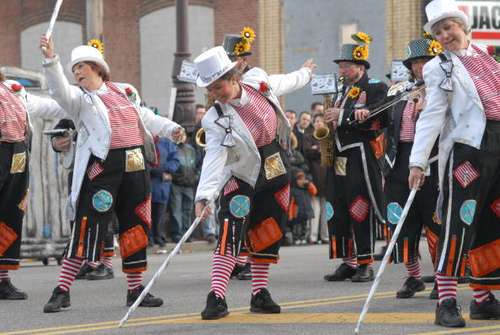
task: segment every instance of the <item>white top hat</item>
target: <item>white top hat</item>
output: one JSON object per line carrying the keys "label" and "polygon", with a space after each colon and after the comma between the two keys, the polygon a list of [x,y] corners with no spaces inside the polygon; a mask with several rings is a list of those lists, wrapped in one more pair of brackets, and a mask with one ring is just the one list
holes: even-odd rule
{"label": "white top hat", "polygon": [[95,63],[103,68],[108,75],[110,73],[110,69],[103,56],[99,50],[91,46],[87,45],[83,45],[76,47],[72,50],[71,55],[71,60],[68,64],[69,71],[72,72],[74,66],[78,63],[88,61],[86,62],[91,62]]}
{"label": "white top hat", "polygon": [[449,18],[457,18],[463,21],[467,29],[469,29],[469,22],[467,15],[462,11],[458,7],[455,0],[433,0],[427,5],[425,9],[428,22],[424,26],[424,30],[432,35],[432,26],[438,22],[444,19]]}
{"label": "white top hat", "polygon": [[222,46],[217,46],[202,53],[202,54],[195,58],[194,62],[197,68],[199,75],[196,82],[198,87],[206,87],[218,79],[226,73],[235,67],[237,63],[230,60],[226,52]]}

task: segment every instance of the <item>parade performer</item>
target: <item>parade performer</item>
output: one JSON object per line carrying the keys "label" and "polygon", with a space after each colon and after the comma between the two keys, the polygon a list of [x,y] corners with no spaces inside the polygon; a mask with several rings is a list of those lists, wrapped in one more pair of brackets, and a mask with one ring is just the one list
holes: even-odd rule
{"label": "parade performer", "polygon": [[423,28],[444,46],[445,51],[424,66],[423,73],[426,86],[426,105],[417,122],[414,142],[409,163],[410,168],[409,183],[410,188],[421,186],[424,181],[424,172],[428,165],[428,159],[435,141],[439,135],[439,176],[441,193],[438,202],[438,212],[443,226],[440,238],[440,253],[436,274],[438,284],[439,302],[436,308],[435,324],[449,327],[464,327],[465,323],[456,299],[457,277],[463,275],[466,263],[470,263],[471,272],[470,285],[474,292],[470,307],[470,319],[500,319],[500,304],[491,291],[500,287],[500,78],[500,65],[482,48],[471,42],[468,36],[470,29],[468,19],[453,0],[434,0],[426,6],[427,22]]}
{"label": "parade performer", "polygon": [[[155,115],[151,110],[141,107],[137,91],[130,85],[109,81],[110,69],[102,54],[94,47],[83,45],[73,49],[68,69],[73,73],[77,86],[70,85],[64,73],[58,57],[54,52],[54,42],[42,35],[40,44],[44,58],[43,64],[51,94],[74,120],[78,132],[72,188],[68,206],[69,217],[74,222],[67,253],[64,258],[58,284],[44,308],[44,313],[58,312],[70,306],[69,290],[84,260],[95,261],[99,259],[100,247],[106,234],[112,213],[116,213],[119,224],[119,239],[123,271],[126,275],[128,286],[126,303],[131,306],[143,289],[142,276],[147,267],[146,251],[151,220],[151,193],[146,161],[154,162],[156,158],[153,135],[165,136],[176,139],[182,134],[182,128],[172,121]],[[149,293],[140,305],[147,307],[159,307],[163,301]]]}
{"label": "parade performer", "polygon": [[370,66],[368,60],[370,36],[360,31],[352,36],[357,44],[343,44],[339,57],[333,61],[339,65],[339,76],[344,78],[344,84],[336,102],[335,107],[325,111],[325,121],[338,126],[334,135],[335,155],[334,168],[330,176],[334,181],[329,200],[331,207],[328,212],[330,239],[330,258],[342,258],[343,262],[333,273],[323,276],[326,281],[342,281],[349,278],[354,282],[364,282],[373,280],[373,269],[371,268],[375,236],[375,217],[384,223],[384,207],[382,184],[382,175],[379,163],[384,159],[385,141],[382,130],[385,126],[387,113],[381,113],[377,117],[367,120],[371,110],[384,101],[387,93],[387,86],[378,80],[368,78],[367,71]]}
{"label": "parade performer", "polygon": [[[286,150],[289,144],[290,126],[269,81],[267,74],[260,68],[253,68],[240,77],[235,62],[231,62],[223,48],[218,46],[203,53],[194,60],[199,72],[198,86],[207,88],[216,101],[202,120],[202,125],[206,132],[207,149],[195,200],[195,209],[197,216],[202,213],[209,200],[220,194],[217,211],[218,221],[221,225],[218,243],[213,258],[211,289],[208,295],[206,307],[201,313],[202,319],[216,319],[226,316],[228,312],[225,295],[230,275],[243,246],[250,255],[252,279],[251,311],[257,313],[280,313],[281,307],[273,301],[267,287],[270,263],[278,263],[278,255],[288,208],[290,193],[288,161]],[[284,90],[291,90],[298,87],[284,81],[279,87]]]}
{"label": "parade performer", "polygon": [[[256,37],[255,33],[251,27],[244,27],[239,34],[226,34],[224,37],[223,46],[230,59],[238,62],[238,68],[244,73],[250,70],[251,66],[248,63],[248,57],[252,55],[251,47]],[[302,65],[299,70],[286,74],[274,74],[268,76],[271,89],[278,96],[288,94],[299,88],[305,86],[311,80],[312,70],[316,67],[311,58]],[[247,256],[240,255],[237,259],[237,262],[231,274],[231,278],[235,277],[241,280],[247,280],[251,279],[250,263]],[[280,86],[283,82],[290,89],[284,90]]]}
{"label": "parade performer", "polygon": [[[384,189],[387,203],[387,219],[390,230],[394,231],[409,193],[407,178],[409,171],[408,164],[415,133],[415,125],[424,104],[425,96],[424,86],[418,86],[414,84],[422,81],[422,69],[425,63],[442,51],[442,46],[436,41],[429,38],[423,38],[410,41],[407,48],[408,54],[403,63],[410,71],[412,75],[412,82],[405,82],[392,86],[389,90],[389,95],[393,95],[397,100],[401,94],[409,94],[395,105],[389,115],[389,123],[387,129],[388,139],[387,158],[391,168],[386,177]],[[435,145],[430,159],[431,163],[427,172],[427,180],[425,184],[417,194],[396,243],[393,255],[394,263],[404,263],[407,270],[408,276],[403,286],[397,293],[397,298],[408,298],[413,297],[415,293],[425,289],[425,285],[422,279],[421,268],[419,262],[419,242],[424,226],[432,262],[435,268],[437,255],[437,246],[440,230],[435,213],[436,203],[438,195],[437,152],[437,145]],[[431,298],[437,299],[437,285],[431,292]],[[400,93],[391,94],[392,89]],[[412,88],[412,93],[407,92]]]}
{"label": "parade performer", "polygon": [[54,100],[40,97],[27,93],[24,87],[16,81],[8,80],[0,72],[0,300],[20,300],[27,299],[27,294],[17,289],[12,283],[10,279],[9,271],[18,269],[20,265],[20,251],[22,234],[23,218],[27,207],[29,177],[29,150],[31,134],[30,118],[63,118],[66,114]]}

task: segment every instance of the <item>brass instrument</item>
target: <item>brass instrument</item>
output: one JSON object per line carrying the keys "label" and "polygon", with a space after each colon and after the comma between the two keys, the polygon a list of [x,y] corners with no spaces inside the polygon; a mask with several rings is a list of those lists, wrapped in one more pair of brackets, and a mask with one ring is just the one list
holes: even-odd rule
{"label": "brass instrument", "polygon": [[293,130],[290,134],[290,137],[291,147],[294,151],[295,150],[298,148],[298,140],[296,136],[293,132]]}
{"label": "brass instrument", "polygon": [[[327,126],[314,130],[313,137],[319,141],[320,147],[321,162],[321,166],[328,167],[332,167],[334,162],[334,156],[335,150],[334,145],[333,132],[334,130],[330,122]],[[324,95],[324,111],[332,107],[334,102],[332,96],[327,94],[328,95]],[[337,80],[335,80],[336,87],[335,100],[337,99],[339,92]],[[338,81],[341,85],[343,81],[343,77],[340,77]]]}
{"label": "brass instrument", "polygon": [[204,128],[201,128],[196,132],[195,137],[195,144],[202,148],[205,148],[207,144],[206,143],[205,132]]}

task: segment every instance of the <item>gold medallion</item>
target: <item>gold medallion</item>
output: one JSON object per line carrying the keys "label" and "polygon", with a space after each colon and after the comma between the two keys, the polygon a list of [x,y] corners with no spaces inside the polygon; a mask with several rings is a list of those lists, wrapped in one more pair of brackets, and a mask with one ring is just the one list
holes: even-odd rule
{"label": "gold medallion", "polygon": [[143,155],[140,148],[136,148],[136,149],[127,150],[125,151],[126,157],[126,166],[125,171],[128,172],[133,172],[138,171],[145,170],[145,164]]}
{"label": "gold medallion", "polygon": [[339,176],[346,176],[347,157],[336,157],[334,166],[335,170],[335,174]]}
{"label": "gold medallion", "polygon": [[17,153],[13,155],[11,165],[10,173],[12,174],[21,173],[25,171],[26,163],[26,152],[21,152],[23,153]]}
{"label": "gold medallion", "polygon": [[265,176],[267,180],[270,180],[279,176],[286,174],[286,170],[279,153],[275,153],[265,159],[264,168],[265,172]]}

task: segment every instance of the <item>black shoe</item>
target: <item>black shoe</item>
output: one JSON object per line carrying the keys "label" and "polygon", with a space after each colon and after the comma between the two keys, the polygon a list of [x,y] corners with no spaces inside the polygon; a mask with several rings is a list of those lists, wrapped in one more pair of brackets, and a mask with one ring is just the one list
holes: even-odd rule
{"label": "black shoe", "polygon": [[344,280],[352,278],[352,276],[356,273],[356,269],[351,267],[345,263],[343,263],[333,272],[335,273],[325,275],[324,278],[327,281],[344,281]]}
{"label": "black shoe", "polygon": [[445,300],[440,304],[437,305],[435,315],[435,324],[440,325],[446,327],[465,327],[465,321],[461,314],[461,310],[457,305],[456,299],[451,298]]}
{"label": "black shoe", "polygon": [[[144,307],[159,307],[163,304],[163,300],[160,298],[156,297],[149,293],[148,293],[139,305],[139,306]],[[132,290],[128,290],[127,293],[127,306],[129,306],[133,305],[141,293],[144,288],[142,285]]]}
{"label": "black shoe", "polygon": [[252,295],[251,300],[250,306],[250,311],[255,313],[272,314],[276,314],[281,312],[281,307],[273,301],[271,295],[267,289],[263,288],[256,295]]}
{"label": "black shoe", "polygon": [[439,298],[438,291],[437,282],[435,282],[432,290],[429,295],[429,299],[433,300],[437,300]]}
{"label": "black shoe", "polygon": [[114,276],[113,269],[107,267],[103,264],[101,263],[96,269],[86,275],[86,279],[89,280],[99,280],[110,279],[114,278]]}
{"label": "black shoe", "polygon": [[424,283],[431,283],[435,282],[435,276],[433,275],[429,275],[425,276],[422,276],[422,279]]}
{"label": "black shoe", "polygon": [[470,318],[477,320],[495,320],[500,319],[500,303],[491,292],[488,298],[484,301],[480,303],[476,303],[473,299],[471,302],[470,307]]}
{"label": "black shoe", "polygon": [[0,300],[26,300],[28,297],[26,293],[19,290],[11,283],[10,279],[5,279],[0,281]]}
{"label": "black shoe", "polygon": [[397,292],[396,297],[400,299],[404,299],[413,297],[417,291],[418,292],[425,290],[425,286],[424,282],[420,279],[419,279],[412,277],[408,277],[400,290]]}
{"label": "black shoe", "polygon": [[236,276],[238,280],[251,280],[252,278],[251,267],[250,263],[248,263],[244,265],[243,269],[239,272],[237,276]]}
{"label": "black shoe", "polygon": [[79,272],[75,278],[77,280],[86,279],[86,275],[91,272],[94,271],[94,267],[93,269],[88,263],[86,263],[81,267]]}
{"label": "black shoe", "polygon": [[364,282],[373,281],[374,277],[374,272],[372,268],[372,267],[367,264],[362,264],[364,265],[359,265],[357,269],[356,268],[356,273],[351,277],[351,281],[354,282]]}
{"label": "black shoe", "polygon": [[70,301],[70,296],[69,291],[63,291],[58,285],[53,291],[52,295],[48,302],[45,305],[43,309],[44,313],[52,313],[59,312],[62,310],[67,309],[71,306]]}
{"label": "black shoe", "polygon": [[205,309],[201,312],[201,316],[203,320],[213,320],[223,318],[229,314],[227,305],[225,299],[217,297],[212,290],[207,297],[206,305]]}
{"label": "black shoe", "polygon": [[230,278],[234,278],[242,271],[245,266],[246,265],[242,265],[236,264],[235,265],[231,273]]}

